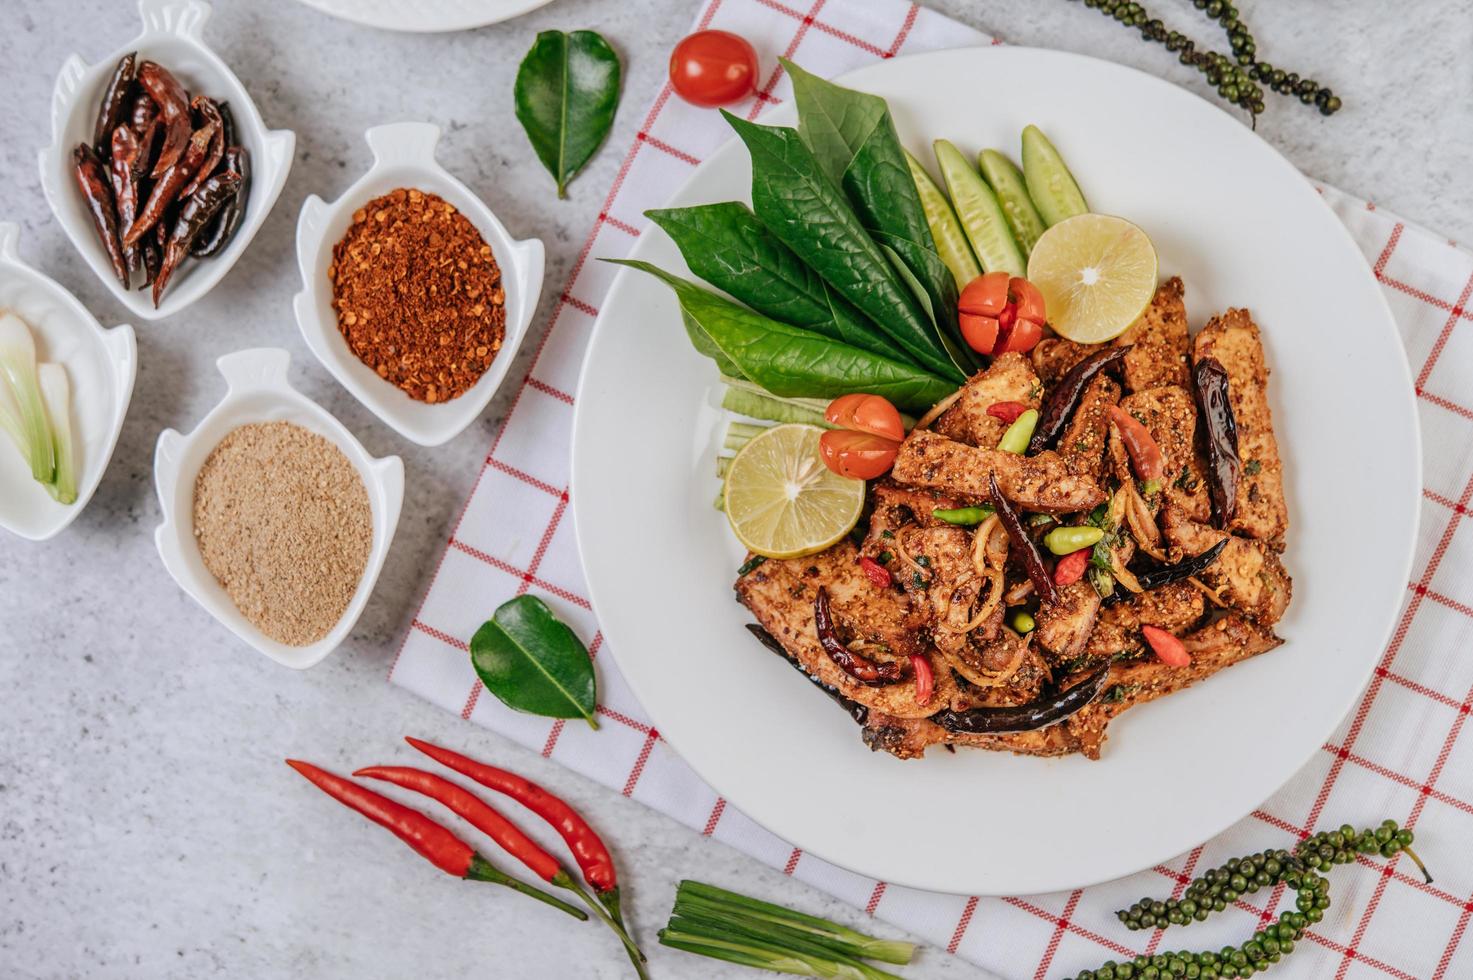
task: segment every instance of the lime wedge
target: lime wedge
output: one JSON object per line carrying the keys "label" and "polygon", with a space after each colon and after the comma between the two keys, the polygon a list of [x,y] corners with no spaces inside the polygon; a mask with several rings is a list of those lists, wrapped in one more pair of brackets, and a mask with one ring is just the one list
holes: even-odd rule
{"label": "lime wedge", "polygon": [[822,551],[843,538],[858,522],[865,500],[865,481],[839,476],[826,467],[819,454],[819,438],[825,430],[813,425],[790,424],[773,427],[752,439],[733,459],[727,471],[724,494],[725,513],[738,540],[750,551],[771,558],[794,558]]}
{"label": "lime wedge", "polygon": [[1069,340],[1086,344],[1107,341],[1124,332],[1148,306],[1156,288],[1158,265],[1155,249],[1146,234],[1137,226],[1119,217],[1089,213],[1070,217],[1050,227],[1038,240],[1029,258],[1027,278],[1043,293],[1048,321],[1056,332]]}

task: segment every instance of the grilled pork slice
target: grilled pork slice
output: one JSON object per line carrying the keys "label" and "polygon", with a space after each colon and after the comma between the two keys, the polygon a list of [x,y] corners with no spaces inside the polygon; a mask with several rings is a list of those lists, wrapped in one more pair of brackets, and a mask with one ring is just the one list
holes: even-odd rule
{"label": "grilled pork slice", "polygon": [[[1210,500],[1195,440],[1197,414],[1194,399],[1187,389],[1172,384],[1139,391],[1124,398],[1120,403],[1121,408],[1144,425],[1161,449],[1166,464],[1161,482],[1167,499],[1175,501],[1192,520],[1204,522],[1210,518]],[[1122,446],[1111,451],[1116,460],[1124,460],[1125,454]]]}
{"label": "grilled pork slice", "polygon": [[1268,371],[1259,331],[1246,309],[1232,309],[1212,319],[1194,340],[1193,356],[1196,361],[1209,356],[1219,360],[1229,377],[1229,396],[1237,428],[1239,453],[1242,465],[1236,500],[1236,513],[1226,530],[1265,542],[1282,552],[1287,524],[1287,512],[1282,483],[1282,469],[1267,397]]}
{"label": "grilled pork slice", "polygon": [[1178,636],[1188,633],[1200,623],[1205,611],[1205,599],[1200,590],[1185,581],[1166,585],[1135,595],[1128,599],[1102,609],[1082,655],[1088,661],[1133,656],[1144,653],[1147,649],[1141,634],[1141,626],[1154,626]]}
{"label": "grilled pork slice", "polygon": [[[933,713],[953,697],[956,685],[949,670],[935,660],[920,631],[913,627],[909,598],[894,589],[876,587],[857,566],[858,550],[847,540],[820,554],[797,559],[767,561],[736,581],[737,596],[762,626],[809,674],[865,707],[899,717],[922,717]],[[820,586],[827,591],[839,638],[853,651],[877,662],[899,660],[906,663],[911,653],[933,657],[934,695],[926,707],[917,704],[914,677],[893,685],[873,687],[855,681],[836,664],[820,646],[814,620],[814,602]]]}
{"label": "grilled pork slice", "polygon": [[1029,458],[1013,453],[972,447],[927,430],[912,432],[902,445],[892,470],[892,477],[898,482],[940,490],[969,500],[985,500],[989,495],[989,476],[995,475],[1002,493],[1025,510],[1049,513],[1067,513],[1090,510],[1105,500],[1106,494],[1095,479],[1071,473],[1062,457],[1050,450]]}
{"label": "grilled pork slice", "polygon": [[1291,598],[1292,582],[1277,553],[1265,542],[1236,536],[1190,520],[1175,505],[1168,505],[1162,513],[1162,526],[1167,540],[1182,556],[1196,556],[1226,538],[1227,544],[1217,559],[1198,578],[1211,589],[1222,602],[1263,626],[1270,626],[1281,618]]}
{"label": "grilled pork slice", "polygon": [[1032,409],[1039,409],[1043,389],[1038,377],[1028,360],[1021,353],[1009,352],[997,357],[989,367],[973,376],[962,389],[956,401],[934,421],[932,430],[967,445],[990,449],[995,448],[1009,423],[987,414],[988,407],[1001,402],[1018,402]]}
{"label": "grilled pork slice", "polygon": [[1048,654],[1052,663],[1058,663],[1078,657],[1084,650],[1094,628],[1101,601],[1099,594],[1087,580],[1083,579],[1057,589],[1058,597],[1054,602],[1043,601],[1036,617],[1037,626],[1032,635],[1041,650]]}
{"label": "grilled pork slice", "polygon": [[1158,286],[1151,303],[1136,322],[1114,341],[1115,346],[1133,345],[1124,358],[1123,371],[1126,390],[1133,393],[1167,385],[1185,388],[1189,386],[1188,352],[1189,342],[1183,284],[1179,277],[1173,277]]}
{"label": "grilled pork slice", "polygon": [[1084,390],[1073,416],[1058,440],[1057,450],[1071,472],[1099,479],[1103,473],[1106,442],[1110,429],[1109,408],[1120,401],[1121,387],[1112,379],[1102,374],[1095,377]]}
{"label": "grilled pork slice", "polygon": [[894,538],[901,528],[912,525],[924,527],[949,527],[953,526],[931,516],[935,509],[949,510],[963,506],[959,499],[934,490],[903,486],[886,477],[870,483],[870,500],[871,512],[868,531],[860,550],[862,554],[877,560],[887,551],[891,555],[881,563],[888,565],[895,558]]}
{"label": "grilled pork slice", "polygon": [[1052,385],[1058,381],[1081,360],[1100,349],[1100,345],[1085,345],[1061,338],[1049,337],[1039,341],[1030,354],[1030,360],[1039,378],[1047,385]]}
{"label": "grilled pork slice", "polygon": [[941,744],[967,746],[1039,756],[1058,756],[1079,752],[1098,760],[1110,721],[1127,709],[1183,689],[1223,669],[1279,646],[1283,642],[1272,632],[1232,613],[1181,638],[1193,661],[1189,665],[1176,669],[1153,659],[1114,665],[1102,696],[1064,722],[1038,730],[994,735],[953,734],[927,718],[900,718],[870,711],[861,734],[864,742],[874,750],[884,750],[902,759],[919,758],[930,745]]}
{"label": "grilled pork slice", "polygon": [[1155,659],[1119,664],[1112,668],[1107,685],[1098,699],[1062,724],[1074,745],[1090,759],[1099,759],[1109,721],[1129,708],[1181,690],[1227,667],[1279,646],[1283,642],[1267,628],[1235,614],[1228,615],[1181,638],[1192,662],[1184,667],[1170,667]]}

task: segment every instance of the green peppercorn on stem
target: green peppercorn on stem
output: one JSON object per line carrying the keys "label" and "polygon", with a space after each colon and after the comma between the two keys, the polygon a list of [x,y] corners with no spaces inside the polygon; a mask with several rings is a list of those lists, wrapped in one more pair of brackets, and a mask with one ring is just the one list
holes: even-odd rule
{"label": "green peppercorn on stem", "polygon": [[1180,899],[1142,900],[1116,914],[1129,929],[1159,928],[1202,920],[1255,890],[1281,883],[1295,892],[1295,910],[1282,912],[1276,922],[1262,928],[1238,947],[1225,947],[1217,953],[1178,951],[1139,957],[1123,963],[1110,962],[1077,975],[1076,980],[1162,980],[1167,977],[1194,980],[1249,977],[1267,969],[1291,953],[1309,926],[1321,922],[1330,905],[1329,882],[1320,872],[1355,861],[1359,854],[1409,855],[1431,884],[1431,875],[1411,848],[1413,833],[1388,819],[1377,827],[1357,831],[1350,825],[1308,836],[1291,850],[1273,849],[1230,860],[1192,879]]}
{"label": "green peppercorn on stem", "polygon": [[1257,115],[1265,110],[1263,81],[1276,92],[1297,98],[1306,105],[1315,104],[1323,115],[1331,115],[1341,107],[1341,101],[1327,88],[1311,80],[1278,70],[1256,60],[1257,44],[1235,7],[1224,0],[1193,0],[1194,6],[1220,25],[1227,35],[1233,56],[1199,49],[1196,42],[1176,30],[1168,30],[1160,19],[1151,17],[1141,4],[1127,0],[1084,0],[1084,6],[1097,10],[1125,26],[1137,29],[1145,40],[1162,44],[1168,51],[1177,53],[1180,62],[1199,71],[1224,100],[1249,112],[1255,124]]}

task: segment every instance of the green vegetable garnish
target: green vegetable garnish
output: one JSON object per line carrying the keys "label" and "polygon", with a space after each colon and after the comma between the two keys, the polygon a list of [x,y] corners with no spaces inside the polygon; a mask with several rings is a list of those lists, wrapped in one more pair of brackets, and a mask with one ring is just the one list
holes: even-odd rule
{"label": "green vegetable garnish", "polygon": [[15,409],[0,409],[0,413],[11,417],[5,426],[27,457],[33,478],[46,485],[53,481],[55,468],[53,440],[38,382],[34,340],[27,325],[13,313],[0,314],[0,380],[8,384]]}
{"label": "green vegetable garnish", "polygon": [[997,446],[997,450],[1021,455],[1026,451],[1040,417],[1039,412],[1033,409],[1028,409],[1020,414],[1004,433]]}
{"label": "green vegetable garnish", "polygon": [[872,319],[900,349],[927,371],[960,385],[967,374],[954,364],[931,319],[851,208],[844,192],[831,179],[795,129],[758,125],[722,112],[751,155],[753,210],[765,226],[816,270],[837,291]]}
{"label": "green vegetable garnish", "polygon": [[71,504],[77,499],[76,463],[70,414],[70,387],[65,369],[61,365],[48,363],[38,366],[39,386],[49,419],[52,436],[55,467],[53,481],[47,485],[47,489],[58,503]]}
{"label": "green vegetable garnish", "polygon": [[1088,212],[1089,208],[1075,180],[1058,152],[1040,129],[1030,124],[1022,132],[1022,156],[1024,176],[1030,196],[1044,222],[1050,227],[1067,218]]}
{"label": "green vegetable garnish", "polygon": [[590,657],[582,641],[537,597],[523,594],[504,603],[474,635],[470,644],[470,656],[475,670],[486,689],[512,709],[546,717],[563,718],[582,717],[595,729],[596,680]]}
{"label": "green vegetable garnish", "polygon": [[951,383],[913,366],[846,345],[810,331],[772,320],[645,262],[626,260],[608,260],[644,271],[673,287],[680,302],[688,335],[698,351],[716,360],[723,374],[743,377],[780,397],[831,398],[857,391],[882,395],[904,410],[922,412],[955,390]]}
{"label": "green vegetable garnish", "polygon": [[981,506],[950,509],[933,509],[931,515],[934,519],[958,526],[973,526],[981,523],[996,512],[989,504]]}
{"label": "green vegetable garnish", "polygon": [[864,963],[864,959],[893,964],[909,964],[915,950],[912,943],[875,938],[832,922],[695,881],[685,880],[679,884],[670,922],[658,935],[663,945],[714,958],[781,973],[853,980],[884,980],[897,976]]}
{"label": "green vegetable garnish", "polygon": [[606,137],[612,125],[619,98],[621,67],[617,54],[597,32],[584,30],[571,32],[541,31],[518,69],[514,90],[516,114],[540,160],[556,180],[558,197],[566,197],[566,183],[588,162]]}

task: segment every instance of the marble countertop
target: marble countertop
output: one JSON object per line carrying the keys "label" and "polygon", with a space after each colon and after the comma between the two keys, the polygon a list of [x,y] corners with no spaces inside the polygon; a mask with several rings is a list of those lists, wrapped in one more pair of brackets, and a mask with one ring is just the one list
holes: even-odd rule
{"label": "marble countertop", "polygon": [[[630,910],[659,977],[739,977],[753,974],[662,950],[653,943],[679,877],[697,875],[859,925],[864,915],[384,683],[395,648],[514,386],[461,437],[434,451],[414,447],[379,424],[309,356],[293,321],[295,218],[307,193],[333,198],[369,163],[362,130],[381,121],[429,118],[445,128],[440,159],[496,209],[515,236],[539,235],[548,245],[548,307],[605,195],[620,155],[695,9],[694,0],[561,0],[516,22],[439,37],[390,34],[337,21],[291,0],[218,0],[206,37],[252,92],[269,125],[297,131],[297,159],[282,197],[246,256],[212,294],[178,317],[140,327],[138,388],[113,461],[88,509],[61,537],[40,546],[0,536],[0,962],[7,977],[625,977],[628,964],[604,931],[577,928],[488,887],[452,884],[302,787],[280,760],[295,753],[337,768],[393,755],[401,732],[445,739],[530,774],[590,813],[621,858]],[[235,348],[278,344],[293,352],[292,382],[343,420],[375,455],[401,454],[411,478],[399,531],[372,603],[346,646],[313,671],[293,673],[246,649],[173,585],[152,548],[158,513],[151,477],[152,445],[163,427],[190,428],[222,392],[212,361]],[[1333,120],[1275,101],[1258,130],[1302,170],[1460,240],[1473,240],[1473,22],[1459,0],[1429,0],[1414,9],[1373,0],[1301,5],[1245,1],[1262,53],[1330,83],[1347,106]],[[137,31],[136,7],[124,0],[10,0],[0,41],[0,218],[21,223],[23,256],[73,290],[106,325],[126,318],[51,221],[39,187],[34,151],[49,141],[49,101],[56,70],[71,50],[95,59]],[[514,70],[538,29],[596,27],[619,49],[626,63],[626,97],[609,144],[559,203],[512,115],[510,95]],[[931,0],[936,7],[1014,43],[1070,49],[1121,61],[1203,91],[1204,84],[1165,54],[1090,11],[1062,0]],[[976,978],[980,970],[928,949],[907,977]],[[1193,24],[1186,0],[1154,0],[1173,23]],[[520,374],[546,324],[540,317],[512,375]]]}

